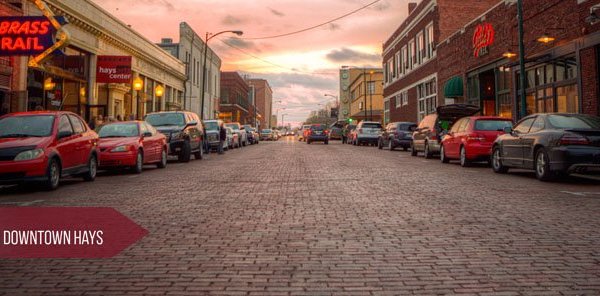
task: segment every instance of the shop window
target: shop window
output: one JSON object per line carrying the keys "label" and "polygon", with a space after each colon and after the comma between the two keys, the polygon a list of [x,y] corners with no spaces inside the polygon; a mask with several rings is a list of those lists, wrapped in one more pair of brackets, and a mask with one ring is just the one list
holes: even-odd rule
{"label": "shop window", "polygon": [[546,65],[545,67],[546,73],[545,71],[546,83],[553,83],[555,82],[554,77],[554,66],[552,65]]}
{"label": "shop window", "polygon": [[408,68],[408,56],[407,47],[405,46],[403,46],[401,50],[402,60],[402,67],[401,74],[405,74]]}
{"label": "shop window", "polygon": [[556,88],[557,108],[557,112],[564,113],[577,113],[579,112],[577,87],[574,83],[573,85],[564,86]]}
{"label": "shop window", "polygon": [[511,97],[509,93],[505,94],[498,95],[499,116],[506,118],[512,118],[512,102]]}
{"label": "shop window", "polygon": [[417,85],[417,90],[418,104],[419,108],[418,113],[419,121],[423,119],[427,115],[435,112],[437,107],[437,90],[436,81],[437,80],[433,79],[426,82]]}
{"label": "shop window", "polygon": [[526,71],[526,76],[527,80],[526,89],[534,87],[536,84],[536,73],[534,69]]}

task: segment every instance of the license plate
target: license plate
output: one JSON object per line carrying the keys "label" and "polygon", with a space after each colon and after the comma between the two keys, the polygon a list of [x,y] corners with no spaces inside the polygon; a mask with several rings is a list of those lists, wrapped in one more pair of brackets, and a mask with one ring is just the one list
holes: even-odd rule
{"label": "license plate", "polygon": [[321,132],[315,132],[316,135],[321,135],[323,133]]}

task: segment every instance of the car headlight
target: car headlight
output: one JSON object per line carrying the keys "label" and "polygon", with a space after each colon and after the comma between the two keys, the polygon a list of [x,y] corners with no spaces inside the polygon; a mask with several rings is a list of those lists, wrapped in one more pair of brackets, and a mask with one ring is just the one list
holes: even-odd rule
{"label": "car headlight", "polygon": [[119,146],[111,150],[110,152],[125,152],[129,151],[129,146],[125,145],[121,146]]}
{"label": "car headlight", "polygon": [[175,133],[171,133],[170,137],[173,141],[173,139],[176,140],[183,138],[183,132],[173,132]]}
{"label": "car headlight", "polygon": [[42,157],[44,154],[44,150],[42,149],[36,149],[32,150],[24,151],[20,153],[15,157],[14,161],[23,161],[36,159]]}

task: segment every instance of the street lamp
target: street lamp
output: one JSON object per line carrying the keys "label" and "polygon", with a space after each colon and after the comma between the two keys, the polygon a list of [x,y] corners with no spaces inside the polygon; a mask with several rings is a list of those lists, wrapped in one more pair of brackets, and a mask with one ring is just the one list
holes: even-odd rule
{"label": "street lamp", "polygon": [[213,38],[219,35],[226,33],[231,33],[235,34],[239,36],[243,35],[243,31],[237,30],[225,30],[227,31],[222,31],[215,34],[214,34],[207,32],[206,34],[204,47],[203,68],[202,91],[201,110],[200,115],[202,120],[204,120],[204,107],[205,97],[206,81],[207,69],[206,62],[207,58],[208,42]]}
{"label": "street lamp", "polygon": [[140,107],[141,107],[140,100],[140,91],[142,90],[144,83],[144,82],[139,76],[135,78],[133,82],[133,88],[136,92],[137,96],[136,95],[137,105],[138,115],[138,119],[141,119],[141,112],[142,114]]}
{"label": "street lamp", "polygon": [[164,94],[164,89],[160,84],[158,85],[157,85],[155,89],[155,93],[158,99],[159,103],[159,108],[155,108],[160,111],[161,111],[162,103],[162,101],[161,101]]}

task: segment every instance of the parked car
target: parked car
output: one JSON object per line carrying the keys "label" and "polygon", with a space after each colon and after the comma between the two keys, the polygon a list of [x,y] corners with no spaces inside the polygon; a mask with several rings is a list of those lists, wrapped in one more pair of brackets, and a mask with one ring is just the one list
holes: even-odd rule
{"label": "parked car", "polygon": [[355,130],[353,142],[354,141],[354,146],[358,145],[359,146],[363,144],[372,145],[376,145],[379,139],[380,134],[382,130],[382,126],[380,122],[365,121],[361,121],[357,126]]}
{"label": "parked car", "polygon": [[239,135],[236,133],[235,133],[233,129],[229,127],[226,127],[227,141],[227,150],[230,149],[239,148],[240,146]]}
{"label": "parked car", "polygon": [[146,115],[145,120],[160,132],[165,135],[169,146],[169,155],[173,155],[177,156],[180,162],[190,162],[192,153],[196,159],[203,159],[203,145],[204,131],[197,114],[186,111],[168,111],[166,112],[157,112]]}
{"label": "parked car", "polygon": [[98,147],[100,151],[99,156],[99,167],[104,168],[109,168],[128,167],[138,174],[142,172],[144,164],[155,164],[159,168],[165,168],[167,164],[168,147],[165,135],[160,133],[148,123],[141,121],[131,121],[129,122],[123,122],[109,123],[101,127],[98,133],[99,137]]}
{"label": "parked car", "polygon": [[356,125],[349,124],[346,128],[347,144],[353,144],[356,133]]}
{"label": "parked car", "polygon": [[300,136],[299,137],[299,141],[306,141],[307,136],[310,129],[311,125],[303,125],[301,130],[299,132]]}
{"label": "parked car", "polygon": [[329,138],[332,140],[340,140],[342,139],[342,135],[343,123],[339,122],[331,125],[329,129]]}
{"label": "parked car", "polygon": [[244,125],[244,130],[246,131],[247,135],[248,143],[252,145],[254,144],[258,144],[260,139],[258,138],[260,137],[255,128],[250,125]]}
{"label": "parked car", "polygon": [[507,118],[488,116],[476,116],[472,117],[466,117],[458,120],[452,127],[444,137],[443,135],[440,151],[440,158],[443,163],[447,163],[451,160],[459,158],[461,166],[466,167],[472,162],[479,161],[490,161],[492,146],[497,137],[503,134],[506,127],[512,127],[512,120]]}
{"label": "parked car", "polygon": [[439,153],[441,140],[442,137],[458,119],[469,116],[473,116],[480,111],[480,108],[476,106],[464,104],[452,104],[450,105],[438,106],[435,113],[427,115],[419,124],[417,128],[413,133],[413,139],[411,149],[411,156],[417,156],[419,152],[424,152],[425,158],[432,158],[434,154]]}
{"label": "parked car", "polygon": [[555,114],[536,114],[525,117],[513,128],[505,128],[506,134],[498,137],[493,146],[492,159],[492,169],[498,173],[505,173],[511,168],[533,169],[538,179],[542,181],[550,181],[559,176],[574,173],[586,173],[590,171],[600,172],[600,117],[580,114],[571,114],[557,113]]}
{"label": "parked car", "polygon": [[265,141],[272,141],[274,135],[272,130],[270,129],[262,129],[260,133],[260,140]]}
{"label": "parked car", "polygon": [[225,126],[228,127],[232,128],[233,132],[237,134],[239,143],[238,142],[238,147],[242,147],[248,145],[247,133],[245,131],[241,124],[237,122],[233,122],[235,123],[226,123]]}
{"label": "parked car", "polygon": [[306,140],[307,144],[311,144],[313,142],[324,142],[325,145],[328,145],[329,141],[329,131],[326,125],[322,124],[312,124],[310,129]]}
{"label": "parked car", "polygon": [[87,181],[92,181],[96,178],[98,163],[98,153],[97,148],[98,136],[77,114],[61,111],[33,112],[13,113],[0,117],[0,185],[17,184],[25,182],[34,182],[41,183],[47,190],[53,190],[57,188],[62,177],[69,176],[78,176]]}
{"label": "parked car", "polygon": [[205,120],[204,123],[204,127],[206,138],[207,143],[211,150],[213,150],[217,151],[220,143],[220,128],[223,124],[224,123],[220,120]]}
{"label": "parked car", "polygon": [[389,123],[383,131],[379,138],[378,143],[378,148],[382,149],[386,146],[391,152],[397,147],[401,147],[405,152],[410,148],[412,141],[412,133],[414,129],[416,129],[417,125],[416,123],[408,122],[396,122],[392,123]]}

